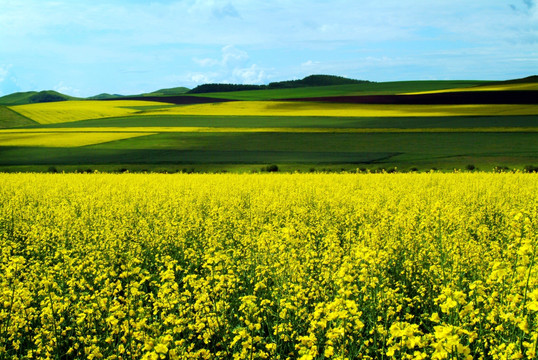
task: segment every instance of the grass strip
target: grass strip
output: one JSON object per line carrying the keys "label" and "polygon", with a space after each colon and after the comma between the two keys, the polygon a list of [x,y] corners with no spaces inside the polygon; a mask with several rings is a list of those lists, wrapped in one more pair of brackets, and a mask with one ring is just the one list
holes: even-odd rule
{"label": "grass strip", "polygon": [[95,128],[90,127],[86,128],[43,128],[21,129],[1,129],[0,134],[13,134],[18,133],[22,134],[35,133],[147,133],[194,133],[198,132],[203,133],[485,133],[533,133],[538,132],[538,127],[484,127],[452,128],[301,128],[279,127],[254,128],[240,127],[125,127],[103,127]]}

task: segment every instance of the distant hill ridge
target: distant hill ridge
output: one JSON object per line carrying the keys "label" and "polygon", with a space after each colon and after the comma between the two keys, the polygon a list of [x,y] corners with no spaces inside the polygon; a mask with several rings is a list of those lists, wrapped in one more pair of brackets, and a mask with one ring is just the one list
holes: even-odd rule
{"label": "distant hill ridge", "polygon": [[97,95],[89,97],[86,99],[93,100],[101,100],[114,99],[124,97],[124,95],[116,94],[102,93]]}
{"label": "distant hill ridge", "polygon": [[[357,80],[339,76],[329,75],[311,75],[302,79],[274,82],[264,85],[240,84],[227,84],[217,83],[200,85],[191,90],[185,87],[179,87],[160,89],[153,92],[136,95],[125,95],[104,93],[86,98],[78,98],[67,95],[51,90],[40,91],[18,92],[0,97],[0,105],[9,106],[48,102],[52,102],[72,100],[102,100],[117,99],[139,97],[159,97],[182,96],[190,94],[229,92],[251,90],[286,89],[339,85],[362,84],[376,84],[367,80]],[[485,85],[504,84],[538,83],[538,75],[534,75],[523,78],[494,82],[490,82]]]}
{"label": "distant hill ridge", "polygon": [[37,91],[23,92],[19,92],[0,97],[0,105],[18,105],[35,103],[52,102],[72,100],[79,99],[51,90],[47,90],[38,92]]}
{"label": "distant hill ridge", "polygon": [[226,92],[236,91],[257,90],[274,89],[297,88],[315,86],[347,85],[352,84],[368,83],[371,81],[351,79],[339,76],[327,75],[311,75],[299,80],[292,80],[268,83],[268,85],[234,84],[222,84],[216,83],[200,85],[186,93],[194,94],[216,92]]}
{"label": "distant hill ridge", "polygon": [[186,93],[191,89],[184,87],[173,87],[175,88],[170,88],[160,89],[153,92],[142,94],[145,96],[163,96],[178,95]]}
{"label": "distant hill ridge", "polygon": [[510,84],[529,83],[534,83],[538,82],[538,75],[533,75],[523,78],[515,79],[503,81],[500,81],[493,84]]}

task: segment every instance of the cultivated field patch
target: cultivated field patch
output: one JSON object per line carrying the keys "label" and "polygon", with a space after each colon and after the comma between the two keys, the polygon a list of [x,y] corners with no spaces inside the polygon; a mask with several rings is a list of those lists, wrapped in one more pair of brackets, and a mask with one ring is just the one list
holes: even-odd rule
{"label": "cultivated field patch", "polygon": [[151,135],[153,133],[143,132],[86,132],[88,133],[74,132],[23,132],[0,132],[0,147],[5,146],[18,146],[41,147],[78,147],[97,144],[136,137]]}
{"label": "cultivated field patch", "polygon": [[410,95],[417,94],[439,93],[460,92],[488,91],[538,91],[538,81],[533,83],[519,83],[505,84],[485,85],[475,86],[460,88],[456,88],[436,90],[417,92],[413,92],[405,93]]}
{"label": "cultivated field patch", "polygon": [[118,100],[116,101],[70,101],[54,102],[33,104],[12,106],[10,109],[41,124],[59,123],[83,120],[101,118],[124,116],[136,114],[141,111],[135,107],[146,106],[163,106],[170,105],[165,103],[133,100]]}
{"label": "cultivated field patch", "polygon": [[352,104],[290,101],[255,101],[239,102],[193,105],[166,108],[155,112],[149,111],[142,114],[147,116],[156,115],[201,115],[224,116],[305,116],[350,117],[432,117],[465,116],[524,115],[538,115],[538,105],[483,105],[479,104],[461,105],[389,105],[367,104]]}

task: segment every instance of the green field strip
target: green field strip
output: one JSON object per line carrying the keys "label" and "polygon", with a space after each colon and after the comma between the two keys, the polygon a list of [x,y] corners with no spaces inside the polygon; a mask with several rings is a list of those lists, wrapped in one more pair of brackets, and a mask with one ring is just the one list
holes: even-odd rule
{"label": "green field strip", "polygon": [[57,147],[78,147],[98,144],[131,138],[150,135],[154,135],[154,133],[140,132],[91,132],[87,133],[75,132],[22,132],[0,132],[0,147],[18,146]]}
{"label": "green field strip", "polygon": [[69,122],[100,118],[126,116],[143,113],[143,111],[134,109],[132,107],[144,106],[157,107],[157,110],[148,110],[151,111],[159,111],[163,107],[172,104],[158,102],[131,100],[113,100],[109,101],[89,100],[81,100],[79,101],[70,101],[50,102],[11,106],[10,109],[41,124],[45,124]]}
{"label": "green field strip", "polygon": [[131,127],[125,128],[121,127],[95,128],[90,127],[86,128],[43,128],[21,129],[4,129],[0,130],[0,134],[25,133],[139,133],[236,133],[484,133],[511,133],[515,132],[530,133],[534,133],[538,132],[538,127],[478,127],[456,128],[275,128],[268,127],[264,128],[217,127]]}
{"label": "green field strip", "polygon": [[0,106],[0,128],[7,128],[22,127],[34,125],[38,124],[38,123],[28,118],[5,106]]}
{"label": "green field strip", "polygon": [[201,150],[268,151],[341,152],[385,152],[405,154],[416,156],[426,155],[427,157],[453,155],[476,154],[503,154],[527,152],[538,155],[538,133],[161,133],[154,135],[117,141],[93,146],[94,149],[101,148],[114,149],[120,151],[136,149],[185,150]]}
{"label": "green field strip", "polygon": [[379,153],[371,152],[356,153],[352,152],[313,152],[291,151],[262,151],[195,150],[130,149],[121,151],[110,149],[97,149],[84,147],[80,148],[48,148],[46,152],[40,148],[8,147],[10,148],[0,148],[0,165],[57,165],[61,164],[70,165],[125,164],[208,164],[212,163],[261,164],[274,162],[285,163],[369,163],[389,158],[395,154],[384,152]]}
{"label": "green field strip", "polygon": [[47,128],[81,128],[94,127],[111,128],[152,127],[214,127],[263,128],[268,127],[291,128],[308,128],[312,127],[329,128],[428,128],[505,127],[538,127],[538,116],[531,115],[505,116],[429,117],[328,117],[321,116],[305,117],[298,117],[288,116],[284,117],[264,116],[201,116],[166,115],[162,116],[133,116],[85,120],[64,123],[48,124],[37,124],[32,127]]}
{"label": "green field strip", "polygon": [[538,164],[538,133],[513,132],[509,133],[307,133],[186,133],[170,132],[130,138],[81,147],[46,147],[0,146],[0,165],[84,164],[89,166],[100,164],[217,164],[298,163],[318,164],[331,163],[384,163],[393,165],[426,163],[432,166],[440,166],[444,163],[462,159],[459,168],[473,162],[474,158],[487,158],[498,165],[527,164]]}

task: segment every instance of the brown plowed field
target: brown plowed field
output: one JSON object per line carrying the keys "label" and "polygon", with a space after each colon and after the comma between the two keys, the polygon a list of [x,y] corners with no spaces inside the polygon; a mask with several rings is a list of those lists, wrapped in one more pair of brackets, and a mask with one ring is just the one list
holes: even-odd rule
{"label": "brown plowed field", "polygon": [[405,104],[412,105],[452,105],[475,104],[538,104],[538,91],[472,91],[467,92],[455,92],[439,93],[404,95],[376,95],[354,96],[317,97],[303,98],[295,98],[285,99],[285,101],[302,101],[325,102],[365,104],[397,104],[401,105]]}

